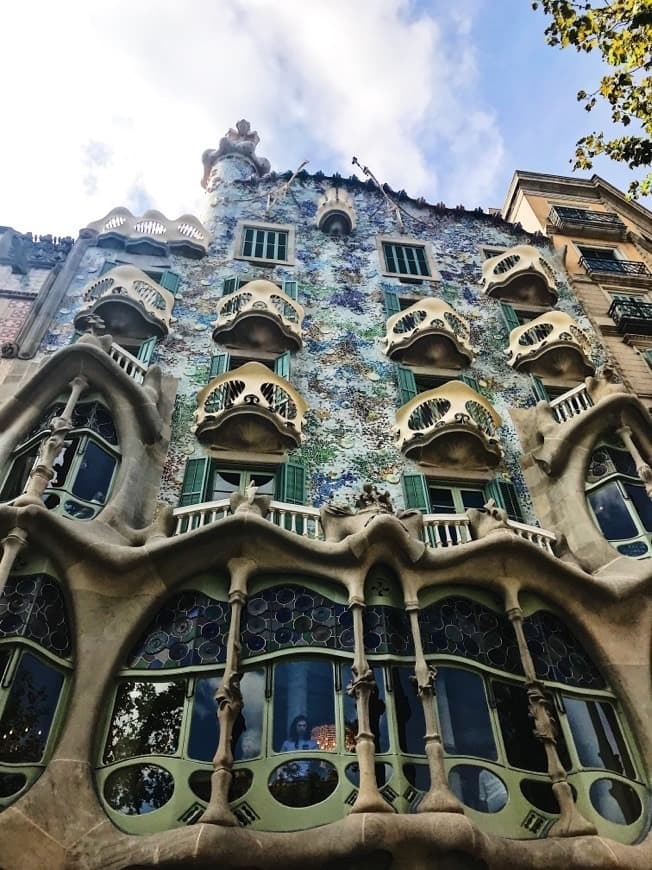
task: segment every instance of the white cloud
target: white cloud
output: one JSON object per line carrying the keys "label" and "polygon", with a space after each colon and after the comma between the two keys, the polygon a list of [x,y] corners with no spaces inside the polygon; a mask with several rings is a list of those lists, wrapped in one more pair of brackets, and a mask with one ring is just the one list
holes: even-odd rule
{"label": "white cloud", "polygon": [[[3,11],[4,50],[0,60],[0,74],[14,86],[3,90],[3,116],[11,121],[0,144],[0,187],[4,209],[0,221],[26,231],[71,233],[118,205],[155,206],[172,218],[185,211],[201,212],[200,157],[239,117],[247,117],[262,136],[259,151],[279,170],[293,168],[304,159],[311,159],[309,169],[349,173],[353,153],[391,185],[437,201],[450,186],[448,168],[454,159],[461,190],[451,196],[475,205],[491,187],[503,159],[502,139],[491,112],[474,99],[473,85],[477,75],[472,37],[472,5],[454,16],[412,5],[406,0],[310,0],[197,0],[182,7],[176,0],[106,0],[101,5],[72,0],[57,6],[49,0],[37,0]],[[477,162],[477,147],[483,151],[482,166]]]}

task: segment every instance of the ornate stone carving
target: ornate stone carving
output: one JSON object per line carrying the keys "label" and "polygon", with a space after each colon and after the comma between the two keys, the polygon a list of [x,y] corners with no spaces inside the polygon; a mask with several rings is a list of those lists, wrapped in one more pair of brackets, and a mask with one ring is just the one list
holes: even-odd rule
{"label": "ornate stone carving", "polygon": [[420,540],[423,526],[423,516],[419,510],[403,510],[395,512],[388,492],[382,493],[372,484],[365,484],[362,491],[354,503],[355,510],[349,505],[342,506],[329,503],[320,508],[320,520],[327,541],[338,542],[365,529],[379,516],[393,516],[408,535]]}
{"label": "ornate stone carving", "polygon": [[236,124],[235,129],[231,127],[220,141],[217,149],[207,149],[202,156],[202,160],[204,167],[204,174],[201,185],[208,191],[214,190],[220,180],[212,173],[215,166],[221,159],[237,157],[247,162],[259,178],[270,172],[270,163],[267,159],[257,156],[255,152],[260,139],[256,131],[251,130],[251,124],[245,119],[241,119]]}

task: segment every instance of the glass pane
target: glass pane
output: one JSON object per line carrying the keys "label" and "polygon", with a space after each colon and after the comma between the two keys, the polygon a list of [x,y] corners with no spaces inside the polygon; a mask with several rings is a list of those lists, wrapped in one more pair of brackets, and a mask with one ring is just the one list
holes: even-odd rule
{"label": "glass pane", "polygon": [[[233,751],[235,760],[255,758],[261,754],[262,720],[265,682],[263,669],[244,673],[240,684],[244,703],[242,711],[235,723],[233,733]],[[219,737],[219,727],[215,694],[221,682],[221,677],[198,679],[195,685],[188,749],[189,754],[192,758],[208,762],[212,761],[217,748]]]}
{"label": "glass pane", "polygon": [[539,772],[547,772],[547,760],[543,745],[533,734],[534,723],[529,714],[527,694],[525,689],[518,686],[493,681],[492,685],[508,763],[516,767]]}
{"label": "glass pane", "polygon": [[617,780],[607,779],[601,779],[592,783],[590,790],[591,801],[599,814],[606,819],[616,824],[631,824],[639,818],[642,808],[640,799],[632,787]]}
{"label": "glass pane", "polygon": [[0,724],[0,760],[14,762],[39,761],[43,755],[64,680],[63,674],[30,654],[24,652],[12,684]]}
{"label": "glass pane", "polygon": [[[232,779],[229,787],[227,799],[230,802],[237,800],[247,792],[253,781],[253,773],[249,770],[241,768],[237,768],[232,771]],[[210,800],[212,770],[196,770],[190,775],[188,783],[190,788],[196,796],[206,803]]]}
{"label": "glass pane", "polygon": [[631,517],[618,484],[614,481],[588,495],[589,502],[594,512],[601,531],[608,540],[620,540],[636,536],[638,531],[634,522]]}
{"label": "glass pane", "polygon": [[634,770],[622,735],[618,724],[613,706],[606,702],[586,701],[575,698],[564,697],[563,701],[580,762],[585,767],[607,769],[634,779]]}
{"label": "glass pane", "polygon": [[0,773],[0,798],[6,798],[15,794],[23,788],[27,780],[25,775],[21,773]]}
{"label": "glass pane", "polygon": [[216,471],[213,480],[213,499],[218,500],[229,497],[231,493],[239,491],[240,487],[241,472],[237,471],[233,472],[220,471]]}
{"label": "glass pane", "polygon": [[314,660],[299,660],[276,664],[274,676],[274,726],[273,747],[276,752],[315,750],[336,750],[336,734],[334,702],[333,666],[330,662]]}
{"label": "glass pane", "polygon": [[276,475],[264,472],[255,471],[250,473],[250,478],[257,488],[259,494],[263,494],[274,495],[275,476]]}
{"label": "glass pane", "polygon": [[[374,668],[374,675],[376,682],[376,686],[369,700],[369,713],[372,732],[374,736],[375,749],[377,753],[389,752],[389,735],[386,711],[385,689],[383,674],[381,668]],[[355,752],[355,739],[358,729],[358,723],[355,697],[344,692],[344,730],[345,751],[350,752]],[[348,683],[352,678],[350,669],[345,667],[343,671],[344,678]]]}
{"label": "glass pane", "polygon": [[462,490],[461,494],[464,511],[470,508],[476,508],[478,509],[483,508],[487,500],[483,490],[477,489],[479,490]]}
{"label": "glass pane", "polygon": [[609,454],[617,470],[623,474],[633,477],[637,477],[636,465],[630,453],[626,450],[618,450],[614,448],[607,448]]}
{"label": "glass pane", "polygon": [[456,797],[466,805],[478,811],[491,813],[500,811],[507,804],[508,793],[505,785],[500,778],[487,769],[471,765],[456,765],[449,773],[449,784]]}
{"label": "glass pane", "polygon": [[53,463],[54,475],[49,486],[56,487],[61,487],[65,486],[66,479],[79,442],[79,438],[74,438],[64,442],[63,447]]}
{"label": "glass pane", "polygon": [[483,679],[478,675],[462,669],[443,667],[438,669],[436,684],[436,695],[442,739],[445,751],[453,754],[464,755],[474,755],[489,759],[497,759],[497,752],[493,735]]}
{"label": "glass pane", "polygon": [[[381,788],[388,783],[391,778],[392,772],[392,766],[389,764],[381,764],[374,764],[375,776],[378,787]],[[360,774],[359,765],[356,761],[346,766],[345,771],[347,779],[358,789],[360,785]]]}
{"label": "glass pane", "polygon": [[177,749],[182,717],[186,683],[182,681],[174,682],[148,682],[126,681],[119,686],[104,755],[104,763],[111,763],[119,760],[146,754],[173,754]]}
{"label": "glass pane", "polygon": [[452,490],[444,488],[428,488],[430,499],[432,513],[456,513],[454,502],[453,494]]}
{"label": "glass pane", "polygon": [[[0,647],[0,681],[2,680],[5,670],[7,664],[9,660],[11,653],[8,647]],[[3,627],[0,622],[0,632]]]}
{"label": "glass pane", "polygon": [[336,767],[326,761],[314,761],[307,759],[299,759],[282,765],[275,769],[270,776],[268,784],[270,792],[275,799],[286,806],[295,807],[305,807],[319,803],[327,798],[337,788],[338,778]]}
{"label": "glass pane", "polygon": [[424,739],[425,735],[425,722],[422,704],[418,696],[415,685],[410,678],[414,673],[412,668],[392,668],[392,672],[395,704],[400,747],[403,751],[414,754],[425,755]]}
{"label": "glass pane", "polygon": [[89,441],[87,445],[72,488],[72,494],[79,498],[104,504],[107,498],[115,467],[117,463],[115,458],[93,441]]}
{"label": "glass pane", "polygon": [[409,783],[415,788],[423,792],[427,792],[430,787],[430,774],[428,765],[422,764],[404,764],[403,771]]}
{"label": "glass pane", "polygon": [[3,487],[0,498],[3,501],[12,499],[23,493],[32,468],[36,460],[40,444],[37,444],[29,450],[15,458],[6,481]]}
{"label": "glass pane", "polygon": [[559,805],[554,794],[551,783],[540,780],[522,780],[520,784],[521,791],[525,798],[536,808],[550,814],[559,814],[560,810]]}
{"label": "glass pane", "polygon": [[624,487],[628,497],[632,500],[639,517],[644,527],[648,531],[652,531],[652,499],[650,499],[642,485],[623,483]]}
{"label": "glass pane", "polygon": [[144,814],[154,811],[168,802],[172,796],[174,789],[174,781],[172,775],[166,770],[156,765],[134,765],[114,771],[107,779],[104,785],[104,796],[108,804],[115,810],[128,815]]}

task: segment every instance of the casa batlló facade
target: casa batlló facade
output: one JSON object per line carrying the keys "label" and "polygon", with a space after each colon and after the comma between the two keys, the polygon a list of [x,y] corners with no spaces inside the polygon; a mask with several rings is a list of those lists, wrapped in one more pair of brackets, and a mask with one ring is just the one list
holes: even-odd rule
{"label": "casa batll\u00f3 facade", "polygon": [[114,210],[70,239],[37,239],[0,228],[0,303],[4,312],[0,372],[0,868],[21,868],[444,868],[448,870],[652,867],[650,827],[651,421],[644,403],[621,379],[567,280],[561,252],[545,237],[487,213],[426,203],[367,180],[298,172],[277,175],[257,152],[258,135],[242,120],[203,159],[207,209],[200,218]]}

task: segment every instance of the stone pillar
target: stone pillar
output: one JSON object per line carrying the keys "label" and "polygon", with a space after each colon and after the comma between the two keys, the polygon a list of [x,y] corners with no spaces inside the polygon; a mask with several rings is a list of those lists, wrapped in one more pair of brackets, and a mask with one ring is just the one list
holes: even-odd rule
{"label": "stone pillar", "polygon": [[17,556],[24,548],[28,542],[27,532],[15,526],[2,541],[2,556],[0,560],[0,596],[2,595]]}
{"label": "stone pillar", "polygon": [[529,710],[535,725],[534,734],[543,744],[547,758],[548,774],[551,780],[553,791],[560,809],[560,819],[550,828],[549,837],[563,837],[593,835],[597,833],[596,827],[581,815],[575,803],[572,792],[558,754],[556,743],[559,728],[549,703],[544,694],[544,684],[537,679],[533,661],[525,637],[523,627],[523,614],[516,595],[508,595],[506,609],[507,615],[514,628],[525,678]]}
{"label": "stone pillar", "polygon": [[439,732],[435,706],[436,702],[435,684],[436,669],[425,661],[418,619],[419,607],[418,602],[406,602],[406,609],[409,615],[415,651],[415,674],[414,678],[423,708],[425,723],[425,749],[428,760],[430,779],[430,788],[419,805],[418,812],[440,812],[463,813],[463,807],[449,788],[443,762],[443,749]]}
{"label": "stone pillar", "polygon": [[355,697],[358,726],[356,737],[356,753],[358,761],[360,780],[359,792],[351,811],[352,813],[381,812],[394,812],[380,794],[375,775],[375,747],[374,736],[371,728],[369,710],[370,698],[376,687],[373,671],[370,667],[365,655],[363,619],[364,602],[361,598],[353,597],[350,602],[353,619],[354,641],[354,662],[352,666],[353,680],[347,689],[349,695]]}
{"label": "stone pillar", "polygon": [[239,685],[243,674],[239,671],[240,659],[240,631],[242,612],[247,599],[247,586],[249,577],[255,568],[255,563],[245,559],[233,559],[228,564],[231,577],[229,600],[231,609],[229,631],[227,641],[227,653],[223,679],[215,695],[220,732],[218,745],[213,761],[214,770],[211,779],[211,794],[209,803],[199,822],[228,826],[238,826],[238,821],[229,807],[228,794],[232,780],[233,756],[232,738],[234,725],[243,707],[243,700]]}
{"label": "stone pillar", "polygon": [[624,425],[616,431],[623,441],[634,461],[636,467],[636,471],[639,477],[644,484],[646,492],[652,499],[652,469],[642,456],[632,437],[632,431],[629,426]]}

